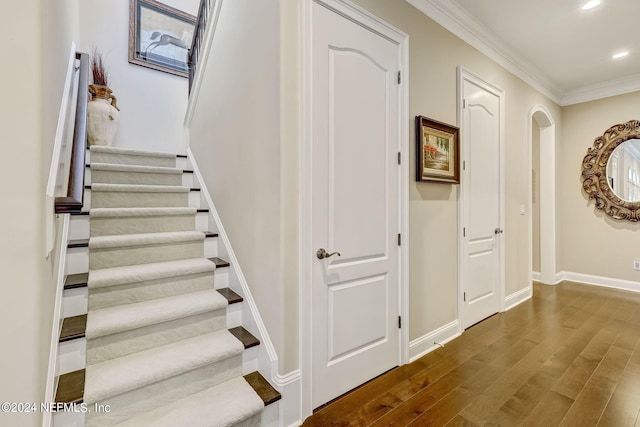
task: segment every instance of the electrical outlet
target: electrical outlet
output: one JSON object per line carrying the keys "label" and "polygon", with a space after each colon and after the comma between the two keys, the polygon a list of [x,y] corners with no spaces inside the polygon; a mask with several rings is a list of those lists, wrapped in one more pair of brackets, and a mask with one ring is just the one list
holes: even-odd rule
{"label": "electrical outlet", "polygon": [[634,270],[640,270],[640,260],[634,260],[633,267]]}

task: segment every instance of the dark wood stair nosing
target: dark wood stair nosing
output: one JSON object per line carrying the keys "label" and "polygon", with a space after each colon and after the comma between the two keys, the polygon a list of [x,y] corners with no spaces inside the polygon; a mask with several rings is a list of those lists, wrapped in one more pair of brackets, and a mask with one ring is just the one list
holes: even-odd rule
{"label": "dark wood stair nosing", "polygon": [[67,246],[67,248],[79,248],[88,247],[89,243],[89,239],[78,239],[74,240],[69,240]]}
{"label": "dark wood stair nosing", "polygon": [[82,315],[74,316],[63,319],[59,340],[60,343],[65,342],[71,341],[77,339],[84,338],[86,330],[87,314]]}
{"label": "dark wood stair nosing", "polygon": [[64,285],[63,290],[87,287],[88,273],[80,273],[66,276]]}
{"label": "dark wood stair nosing", "polygon": [[188,156],[183,154],[178,154],[177,153],[176,158],[188,158]]}
{"label": "dark wood stair nosing", "polygon": [[60,375],[59,378],[55,396],[55,402],[60,403],[74,403],[78,404],[83,403],[85,380],[85,369],[79,370]]}
{"label": "dark wood stair nosing", "polygon": [[227,330],[238,339],[243,345],[245,349],[251,348],[259,345],[260,341],[253,335],[251,333],[241,326],[231,328]]}
{"label": "dark wood stair nosing", "polygon": [[216,268],[230,267],[230,263],[229,262],[218,257],[211,257],[213,258],[208,258],[209,260],[215,264],[216,264]]}
{"label": "dark wood stair nosing", "polygon": [[226,298],[229,304],[229,305],[238,303],[243,302],[243,297],[238,294],[229,288],[227,286],[226,288],[221,288],[216,290],[222,295],[222,296]]}
{"label": "dark wood stair nosing", "polygon": [[265,406],[273,403],[281,399],[281,395],[259,372],[255,371],[251,373],[244,376],[244,378],[247,382],[254,390],[263,401]]}
{"label": "dark wood stair nosing", "polygon": [[204,235],[205,233],[205,238],[211,238],[218,237],[219,234],[217,232],[207,231],[203,231]]}

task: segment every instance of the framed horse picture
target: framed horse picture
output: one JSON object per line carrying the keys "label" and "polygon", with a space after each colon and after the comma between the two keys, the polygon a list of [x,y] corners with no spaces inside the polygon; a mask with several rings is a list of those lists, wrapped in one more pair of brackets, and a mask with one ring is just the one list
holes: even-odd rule
{"label": "framed horse picture", "polygon": [[421,116],[416,116],[416,181],[423,181],[459,184],[459,128]]}
{"label": "framed horse picture", "polygon": [[196,18],[191,15],[154,0],[130,0],[129,51],[129,62],[135,64],[184,77],[188,77],[188,68],[187,59],[193,36]]}

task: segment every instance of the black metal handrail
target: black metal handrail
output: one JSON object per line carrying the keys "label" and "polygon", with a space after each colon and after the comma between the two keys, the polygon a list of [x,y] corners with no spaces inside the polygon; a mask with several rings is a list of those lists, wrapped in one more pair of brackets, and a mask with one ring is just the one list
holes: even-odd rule
{"label": "black metal handrail", "polygon": [[201,49],[204,38],[204,34],[206,29],[209,12],[211,5],[211,0],[201,0],[198,13],[191,47],[188,54],[189,80],[189,91],[190,93],[196,72]]}
{"label": "black metal handrail", "polygon": [[89,55],[85,53],[76,53],[76,58],[80,61],[77,99],[74,129],[73,144],[71,152],[71,156],[67,194],[68,195],[55,198],[55,213],[68,213],[81,211],[83,206],[85,161],[87,144],[87,117],[88,95],[89,67]]}

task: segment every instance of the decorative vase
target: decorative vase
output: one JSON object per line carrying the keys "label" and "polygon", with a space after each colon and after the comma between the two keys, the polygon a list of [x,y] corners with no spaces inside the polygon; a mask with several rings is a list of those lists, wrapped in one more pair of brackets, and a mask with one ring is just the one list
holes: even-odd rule
{"label": "decorative vase", "polygon": [[92,97],[88,104],[88,117],[87,130],[89,146],[94,145],[111,146],[118,128],[119,110],[116,103],[117,101],[116,97],[112,95],[112,90],[106,86],[91,84],[89,87],[89,91]]}

